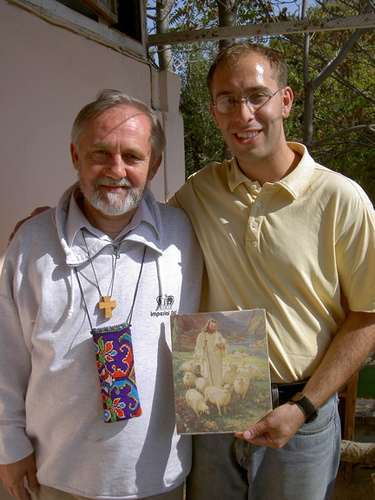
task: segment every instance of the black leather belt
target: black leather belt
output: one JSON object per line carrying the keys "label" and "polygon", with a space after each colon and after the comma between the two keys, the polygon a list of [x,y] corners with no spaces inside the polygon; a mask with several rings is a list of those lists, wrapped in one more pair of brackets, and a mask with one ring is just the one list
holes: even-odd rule
{"label": "black leather belt", "polygon": [[297,392],[302,392],[308,380],[303,381],[287,384],[272,384],[271,388],[272,392],[272,401],[273,409],[284,404],[290,400]]}

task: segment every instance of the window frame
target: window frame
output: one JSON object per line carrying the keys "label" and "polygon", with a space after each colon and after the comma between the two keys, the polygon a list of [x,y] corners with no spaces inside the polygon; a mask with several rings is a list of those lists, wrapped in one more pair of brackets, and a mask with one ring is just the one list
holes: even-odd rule
{"label": "window frame", "polygon": [[96,14],[104,19],[110,23],[114,23],[114,24],[118,22],[117,9],[117,0],[79,0]]}
{"label": "window frame", "polygon": [[[109,22],[116,23],[98,15],[98,12],[93,12],[99,17],[97,22],[54,0],[6,0],[10,3],[18,6],[34,14],[50,23],[72,31],[96,42],[100,43],[126,55],[134,55],[140,58],[144,61],[147,61],[147,36],[146,13],[145,0],[139,0],[141,6],[140,11],[142,16],[141,21],[142,43],[110,27]],[[95,4],[96,0],[90,0]]]}

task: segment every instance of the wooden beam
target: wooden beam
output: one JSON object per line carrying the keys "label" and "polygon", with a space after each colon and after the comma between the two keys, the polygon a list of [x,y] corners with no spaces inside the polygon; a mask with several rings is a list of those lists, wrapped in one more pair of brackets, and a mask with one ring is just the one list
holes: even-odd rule
{"label": "wooden beam", "polygon": [[169,44],[192,43],[206,41],[215,41],[227,39],[247,38],[271,35],[276,35],[319,32],[324,31],[336,31],[350,29],[366,29],[375,27],[375,14],[364,14],[355,16],[343,17],[332,19],[314,19],[294,21],[263,23],[241,26],[224,27],[176,32],[171,32],[163,34],[148,35],[148,46],[155,46]]}

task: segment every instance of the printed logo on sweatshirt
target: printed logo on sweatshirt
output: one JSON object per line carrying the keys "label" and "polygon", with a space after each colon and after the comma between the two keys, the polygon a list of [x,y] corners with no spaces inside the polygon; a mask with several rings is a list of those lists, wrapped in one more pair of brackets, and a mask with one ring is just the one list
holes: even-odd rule
{"label": "printed logo on sweatshirt", "polygon": [[177,311],[172,309],[175,299],[173,295],[163,294],[165,295],[160,295],[156,297],[156,303],[157,305],[156,310],[151,312],[151,316],[157,316],[155,317],[164,316],[169,316],[177,313]]}

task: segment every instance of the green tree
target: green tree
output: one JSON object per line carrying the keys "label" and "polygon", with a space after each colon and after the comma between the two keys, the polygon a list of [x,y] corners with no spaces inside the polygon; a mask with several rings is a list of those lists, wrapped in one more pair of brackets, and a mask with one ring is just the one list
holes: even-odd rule
{"label": "green tree", "polygon": [[[283,53],[289,67],[290,84],[296,95],[291,117],[285,122],[287,138],[305,143],[317,161],[358,181],[375,201],[375,166],[373,160],[375,149],[374,105],[375,101],[375,30],[344,30],[340,31],[258,38],[250,40],[265,43]],[[210,116],[208,103],[209,98],[205,85],[206,76],[213,54],[218,50],[218,44],[213,42],[173,46],[173,70],[182,77],[181,112],[184,118],[185,130],[186,170],[188,175],[213,160],[221,161],[223,157],[223,141]],[[180,0],[171,13],[171,29],[180,31],[213,27],[223,23],[223,12],[219,21],[219,6],[227,9],[226,14],[240,25],[252,23],[282,21],[300,18],[331,18],[357,15],[363,12],[374,12],[373,3],[367,0],[316,0],[316,5],[308,8],[305,0],[299,4],[305,8],[299,12],[290,10],[297,2],[260,0],[246,1],[199,0],[190,2]]]}
{"label": "green tree", "polygon": [[[291,75],[291,85],[294,89],[296,98],[291,123],[287,124],[289,135],[306,144],[317,161],[358,181],[375,202],[374,178],[375,174],[372,158],[375,151],[374,114],[375,94],[375,54],[374,47],[375,35],[373,30],[345,30],[334,32],[316,32],[312,36],[297,35],[273,41],[274,47],[286,53]],[[340,17],[374,11],[374,7],[367,1],[318,0],[319,9],[310,9],[307,15],[313,17]]]}
{"label": "green tree", "polygon": [[[223,153],[224,142],[220,133],[216,128],[212,119],[209,108],[209,95],[206,84],[206,77],[210,65],[211,57],[201,59],[201,46],[194,45],[189,55],[191,63],[184,66],[180,74],[182,82],[182,88],[180,104],[180,111],[183,117],[185,134],[185,150],[186,176],[190,175],[212,161],[220,161]],[[196,59],[193,58],[196,50]]]}

